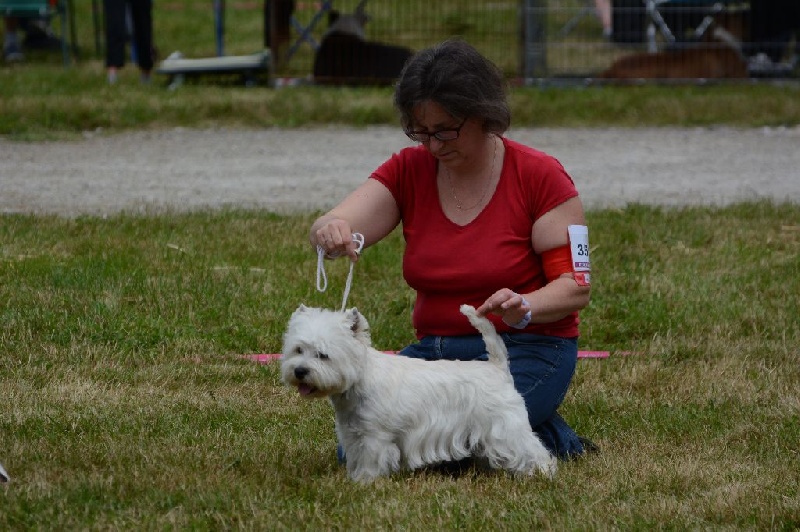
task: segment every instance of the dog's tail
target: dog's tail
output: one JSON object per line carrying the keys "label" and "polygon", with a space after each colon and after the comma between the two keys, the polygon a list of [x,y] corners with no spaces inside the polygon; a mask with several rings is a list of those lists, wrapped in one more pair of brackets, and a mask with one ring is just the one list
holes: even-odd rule
{"label": "dog's tail", "polygon": [[481,333],[486,347],[490,362],[508,371],[507,350],[505,344],[498,334],[493,324],[487,318],[479,316],[474,307],[465,304],[460,307],[461,313],[465,315],[473,326]]}

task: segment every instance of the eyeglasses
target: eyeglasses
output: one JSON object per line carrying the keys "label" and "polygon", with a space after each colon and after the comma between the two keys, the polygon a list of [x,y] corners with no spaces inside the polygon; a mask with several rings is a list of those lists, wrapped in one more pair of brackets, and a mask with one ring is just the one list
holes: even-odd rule
{"label": "eyeglasses", "polygon": [[460,131],[466,122],[466,117],[458,127],[450,129],[442,129],[434,132],[406,130],[405,133],[413,142],[426,143],[430,141],[431,137],[443,142],[458,139]]}

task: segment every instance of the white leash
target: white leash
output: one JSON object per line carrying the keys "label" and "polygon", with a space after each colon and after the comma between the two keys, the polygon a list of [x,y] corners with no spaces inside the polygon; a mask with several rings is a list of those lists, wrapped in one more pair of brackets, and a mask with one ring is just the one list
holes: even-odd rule
{"label": "white leash", "polygon": [[[325,292],[327,288],[327,275],[325,271],[324,262],[324,258],[332,259],[337,258],[340,254],[327,254],[323,247],[317,244],[317,257],[316,288],[319,292]],[[346,311],[346,304],[351,288],[355,262],[351,262],[344,291],[341,311]],[[356,253],[360,254],[364,245],[364,238],[362,234],[358,233],[353,233],[352,238],[356,245]]]}

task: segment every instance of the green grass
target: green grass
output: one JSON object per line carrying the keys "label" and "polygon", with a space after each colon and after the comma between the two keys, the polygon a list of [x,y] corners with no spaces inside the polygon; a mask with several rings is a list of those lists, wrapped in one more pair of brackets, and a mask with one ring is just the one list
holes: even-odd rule
{"label": "green grass", "polygon": [[[90,2],[75,2],[80,61],[64,70],[60,52],[29,52],[26,63],[15,65],[0,63],[0,136],[23,140],[78,138],[86,131],[116,132],[177,127],[293,127],[323,124],[398,125],[391,103],[391,88],[333,88],[307,87],[276,90],[264,85],[248,89],[230,79],[199,79],[172,91],[166,89],[168,79],[158,74],[152,86],[140,86],[135,68],[124,68],[117,86],[107,86],[102,59],[95,54]],[[581,86],[578,79],[571,86],[536,88],[513,87],[510,93],[514,126],[548,127],[669,126],[795,126],[800,124],[800,85],[794,80],[782,84],[755,83],[661,86]],[[513,86],[518,62],[516,32],[496,31],[516,21],[516,5],[512,2],[498,3],[488,10],[483,5],[465,6],[463,0],[442,0],[434,6],[411,0],[390,12],[378,3],[369,8],[373,18],[367,28],[376,36],[396,38],[415,49],[461,34],[504,68]],[[163,57],[176,50],[190,57],[207,57],[215,55],[211,2],[180,1],[154,2],[155,41]],[[250,54],[263,48],[260,2],[228,2],[226,54]],[[582,24],[575,38],[584,39],[581,56],[609,54],[600,41],[593,48],[591,39],[599,39],[599,26],[592,26]],[[305,45],[281,75],[306,76],[311,72],[309,48]],[[582,4],[564,1],[548,20],[556,31]],[[336,5],[347,12],[358,2],[344,0]],[[307,5],[296,13],[302,19],[311,18]],[[500,16],[509,18],[505,24],[495,18]]]}
{"label": "green grass", "polygon": [[[279,351],[285,322],[298,303],[338,308],[347,270],[344,260],[328,264],[331,287],[322,295],[314,290],[315,256],[304,241],[313,214],[289,216],[237,210],[142,217],[121,215],[109,218],[3,215],[0,219],[0,458],[13,480],[2,486],[1,529],[457,529],[796,529],[800,524],[800,401],[800,307],[800,206],[748,203],[722,208],[665,209],[641,206],[589,212],[595,283],[592,303],[583,314],[581,348],[633,352],[603,360],[582,360],[562,413],[578,430],[601,445],[602,454],[562,465],[554,482],[475,473],[456,478],[433,473],[402,473],[367,487],[351,484],[335,460],[332,412],[326,401],[305,401],[279,382],[277,367],[241,360],[240,354]],[[409,316],[412,298],[398,271],[402,240],[397,234],[367,251],[357,266],[350,300],[370,319],[376,347],[395,350],[412,340]]]}
{"label": "green grass", "polygon": [[[0,458],[13,480],[0,486],[0,529],[502,529],[797,529],[800,525],[800,320],[800,206],[787,204],[747,203],[723,208],[665,209],[641,206],[589,212],[595,283],[592,304],[583,313],[581,348],[616,352],[609,360],[582,360],[561,413],[581,432],[601,445],[602,454],[562,465],[554,482],[472,473],[456,478],[433,473],[402,473],[367,487],[351,484],[335,461],[332,410],[325,401],[305,401],[279,382],[276,365],[262,366],[240,358],[241,354],[279,351],[286,321],[298,303],[338,308],[348,267],[342,260],[328,264],[331,287],[323,295],[314,290],[315,257],[304,241],[313,213],[281,216],[259,211],[233,210],[109,218],[0,215]],[[27,140],[77,138],[85,131],[117,132],[178,127],[291,127],[322,124],[397,124],[389,89],[249,89],[206,81],[167,91],[162,83],[140,87],[134,70],[126,69],[118,86],[106,86],[102,62],[86,51],[92,35],[87,2],[76,2],[84,57],[78,65],[63,70],[59,54],[32,54],[24,65],[0,66],[0,135]],[[515,126],[797,126],[800,122],[798,85],[741,84],[737,85],[558,88],[514,88],[510,94]],[[403,240],[395,234],[366,252],[356,268],[351,300],[370,320],[376,347],[396,350],[411,341],[410,311],[413,299],[398,269]],[[157,43],[164,54],[179,49],[192,58],[214,54],[209,3],[156,2]],[[251,10],[234,8],[229,15],[228,53],[251,53],[260,47],[260,27]],[[447,13],[456,4],[439,1],[435,15],[447,31],[468,33],[478,26],[473,12],[464,21]],[[428,39],[441,34],[438,26],[425,30]]]}
{"label": "green grass", "polygon": [[[83,68],[67,71],[56,68],[27,66],[15,72],[8,83],[0,84],[0,135],[19,140],[78,138],[83,132],[101,130],[108,133],[145,129],[231,127],[242,128],[295,127],[334,124],[362,126],[381,124],[399,126],[391,101],[391,90],[378,88],[331,88],[309,87],[276,90],[263,87],[250,89],[209,84],[193,84],[172,92],[157,86],[139,86],[134,72],[127,72],[126,86],[106,86],[101,68]],[[800,86],[749,85],[745,86],[686,87],[600,87],[561,89],[516,88],[509,93],[514,127],[571,127],[710,126],[762,127],[795,126],[800,123]]]}

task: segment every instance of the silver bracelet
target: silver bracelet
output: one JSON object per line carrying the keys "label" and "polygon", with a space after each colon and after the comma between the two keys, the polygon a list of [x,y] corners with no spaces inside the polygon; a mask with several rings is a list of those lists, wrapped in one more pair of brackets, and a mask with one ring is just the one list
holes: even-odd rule
{"label": "silver bracelet", "polygon": [[528,326],[532,318],[532,313],[529,302],[523,298],[524,304],[528,307],[528,311],[526,313],[518,323],[512,324],[507,324],[511,327],[517,329],[523,329]]}

